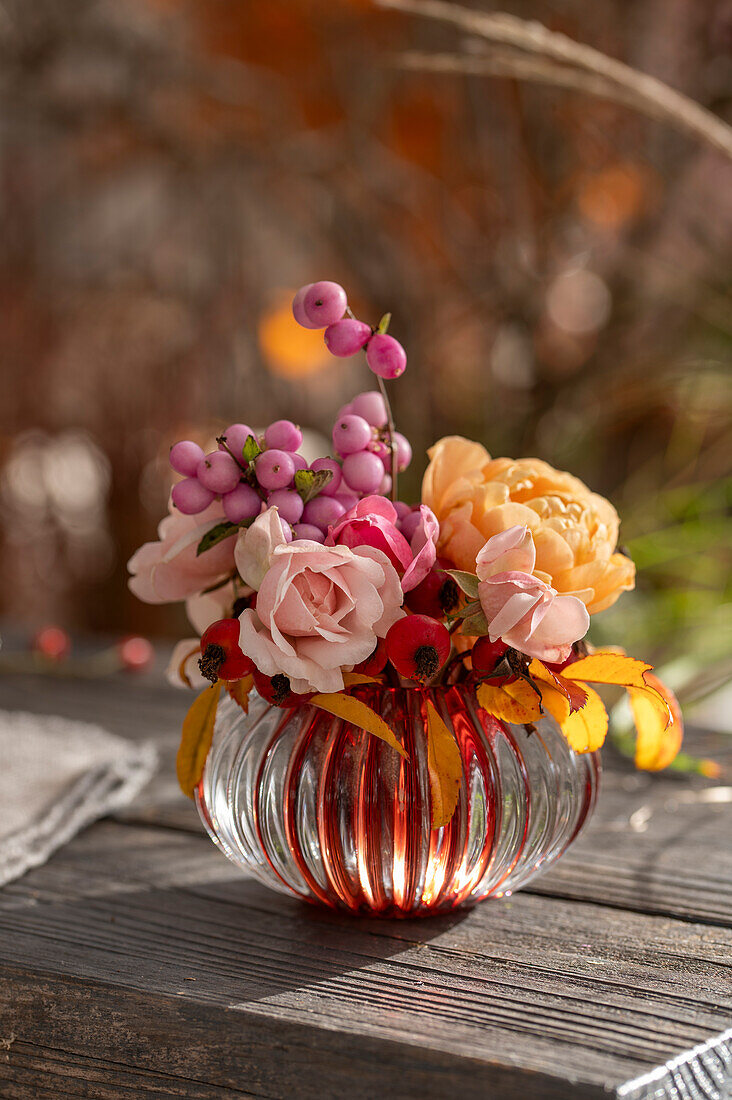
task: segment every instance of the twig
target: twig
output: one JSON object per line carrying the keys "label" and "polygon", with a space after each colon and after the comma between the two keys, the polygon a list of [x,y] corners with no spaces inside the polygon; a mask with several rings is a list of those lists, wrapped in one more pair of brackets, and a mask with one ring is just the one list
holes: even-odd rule
{"label": "twig", "polygon": [[[595,80],[605,81],[608,90],[594,93],[618,99],[617,93],[629,97],[620,101],[695,135],[732,158],[732,127],[697,103],[653,77],[632,68],[588,46],[576,42],[533,21],[529,22],[505,13],[476,12],[442,0],[374,0],[380,6],[446,22],[495,44],[511,47],[523,54],[559,63],[563,76],[580,71]],[[539,80],[538,69],[534,65],[531,78]],[[466,57],[464,62],[472,64],[473,60]]]}
{"label": "twig", "polygon": [[391,457],[391,473],[392,483],[390,496],[393,503],[397,501],[397,481],[398,477],[397,460],[397,451],[394,443],[395,423],[391,406],[382,376],[377,376],[379,388],[383,397],[385,403],[387,414],[387,424]]}
{"label": "twig", "polygon": [[552,85],[578,91],[601,98],[605,98],[629,107],[641,110],[655,118],[662,117],[660,112],[651,106],[640,103],[637,96],[620,88],[601,76],[551,61],[531,58],[516,51],[497,50],[481,55],[438,54],[410,51],[401,54],[397,59],[404,67],[415,70],[517,79]]}

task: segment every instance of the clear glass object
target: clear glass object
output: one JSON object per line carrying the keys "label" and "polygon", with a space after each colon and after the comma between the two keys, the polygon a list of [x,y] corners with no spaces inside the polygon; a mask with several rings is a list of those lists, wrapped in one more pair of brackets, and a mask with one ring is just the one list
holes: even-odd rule
{"label": "clear glass object", "polygon": [[[486,898],[510,895],[554,862],[580,832],[594,808],[600,771],[599,754],[575,755],[549,715],[537,722],[533,731],[497,720],[478,707],[473,690],[464,685],[429,690],[374,687],[358,688],[359,697],[384,717],[408,753],[407,761],[377,737],[309,705],[287,710],[269,706],[253,693],[248,717],[226,696],[219,709],[213,743],[196,796],[200,815],[212,839],[232,861],[272,887],[310,901],[360,914],[406,916],[442,912]],[[446,827],[432,830],[425,711],[428,698],[454,733],[463,761],[463,778],[456,812]]]}

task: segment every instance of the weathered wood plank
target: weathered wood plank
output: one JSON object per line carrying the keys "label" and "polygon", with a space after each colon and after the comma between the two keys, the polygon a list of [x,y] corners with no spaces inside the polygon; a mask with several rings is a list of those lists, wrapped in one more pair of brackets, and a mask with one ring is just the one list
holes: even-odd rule
{"label": "weathered wood plank", "polygon": [[89,1097],[95,1100],[177,1097],[224,1100],[246,1096],[306,1100],[340,1096],[370,1098],[379,1095],[442,1100],[456,1089],[468,1100],[523,1100],[528,1096],[550,1100],[599,1100],[603,1090],[540,1074],[517,1075],[512,1068],[485,1064],[464,1050],[457,1057],[424,1047],[420,1050],[389,1037],[377,1040],[312,1025],[306,1016],[290,1021],[250,1016],[155,993],[141,994],[114,986],[40,974],[33,976],[0,967],[0,1020],[4,1017],[12,989],[12,1014],[16,1037],[0,1063],[0,1095],[13,1100],[39,1100],[46,1097]]}
{"label": "weathered wood plank", "polygon": [[[308,1021],[317,1044],[319,1031],[413,1045],[417,1063],[425,1047],[459,1060],[467,1052],[481,1063],[576,1080],[595,1086],[614,1085],[727,1027],[732,1007],[732,933],[725,929],[524,894],[479,906],[470,913],[422,921],[358,921],[305,906],[274,893],[239,874],[205,840],[163,829],[137,828],[107,822],[90,830],[61,853],[53,876],[51,863],[28,876],[0,910],[0,960],[25,972],[77,978],[143,995],[152,992],[239,1017],[243,1035],[255,1019],[267,1018],[276,1037],[282,1025]],[[79,879],[80,868],[89,874],[87,890]]]}
{"label": "weathered wood plank", "polygon": [[[598,806],[586,833],[545,876],[530,885],[531,891],[653,913],[664,913],[684,919],[732,926],[732,788],[673,773],[655,775],[618,770],[617,764],[604,771]],[[689,736],[690,747],[696,751],[708,749],[708,739],[694,731]],[[715,756],[722,758],[730,753],[732,738],[717,738]]]}
{"label": "weathered wood plank", "polygon": [[[467,1097],[594,1096],[726,1028],[732,1013],[732,855],[729,850],[730,803],[698,779],[636,775],[623,766],[608,769],[596,817],[584,837],[533,890],[450,917],[404,922],[361,921],[312,909],[273,893],[242,875],[218,853],[201,831],[194,808],[176,789],[171,765],[186,697],[153,681],[89,682],[13,676],[0,686],[0,705],[98,721],[122,735],[154,739],[164,752],[161,774],[131,808],[83,833],[45,865],[0,891],[0,1051],[0,1096],[16,1097],[263,1096],[353,1095],[445,1096],[458,1087]],[[692,750],[730,756],[730,742],[692,735]]]}

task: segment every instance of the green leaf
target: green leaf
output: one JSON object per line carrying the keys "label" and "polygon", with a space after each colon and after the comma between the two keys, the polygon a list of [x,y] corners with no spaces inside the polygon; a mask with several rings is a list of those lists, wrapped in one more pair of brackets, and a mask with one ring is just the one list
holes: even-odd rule
{"label": "green leaf", "polygon": [[387,333],[390,323],[392,315],[390,312],[386,312],[381,318],[378,325],[376,330],[378,334],[383,334]]}
{"label": "green leaf", "polygon": [[296,490],[305,504],[306,504],[321,492],[324,487],[333,479],[333,473],[328,470],[315,471],[309,470],[297,470],[294,476],[294,481]]}
{"label": "green leaf", "polygon": [[461,629],[461,633],[467,636],[480,636],[489,634],[489,626],[486,617],[482,610],[480,603],[476,600],[468,604],[462,611],[463,622]]}
{"label": "green leaf", "polygon": [[477,576],[473,574],[459,570],[447,570],[446,572],[454,579],[460,588],[470,599],[474,601],[478,599],[478,589],[479,581]]}
{"label": "green leaf", "polygon": [[247,463],[249,463],[254,461],[262,451],[256,439],[253,435],[247,436],[247,438],[242,449],[243,460]]}
{"label": "green leaf", "polygon": [[225,539],[235,534],[239,530],[239,525],[226,521],[222,521],[208,530],[201,539],[196,550],[196,556],[200,555]]}

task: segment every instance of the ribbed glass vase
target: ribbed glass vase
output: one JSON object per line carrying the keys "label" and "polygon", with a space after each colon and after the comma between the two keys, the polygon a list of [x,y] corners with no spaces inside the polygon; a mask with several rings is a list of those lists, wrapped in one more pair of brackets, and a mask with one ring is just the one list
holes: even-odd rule
{"label": "ribbed glass vase", "polygon": [[[499,721],[480,708],[470,687],[459,686],[427,690],[374,687],[359,687],[357,696],[382,715],[408,752],[407,761],[377,737],[309,705],[287,710],[270,706],[253,693],[248,717],[228,697],[221,703],[212,746],[197,793],[198,810],[211,837],[231,860],[273,887],[307,900],[361,914],[404,916],[435,913],[515,891],[556,860],[578,834],[594,808],[600,769],[598,754],[575,755],[551,717],[541,718],[534,732]],[[429,698],[454,733],[463,761],[463,777],[457,809],[447,827],[432,830],[425,708]]]}

